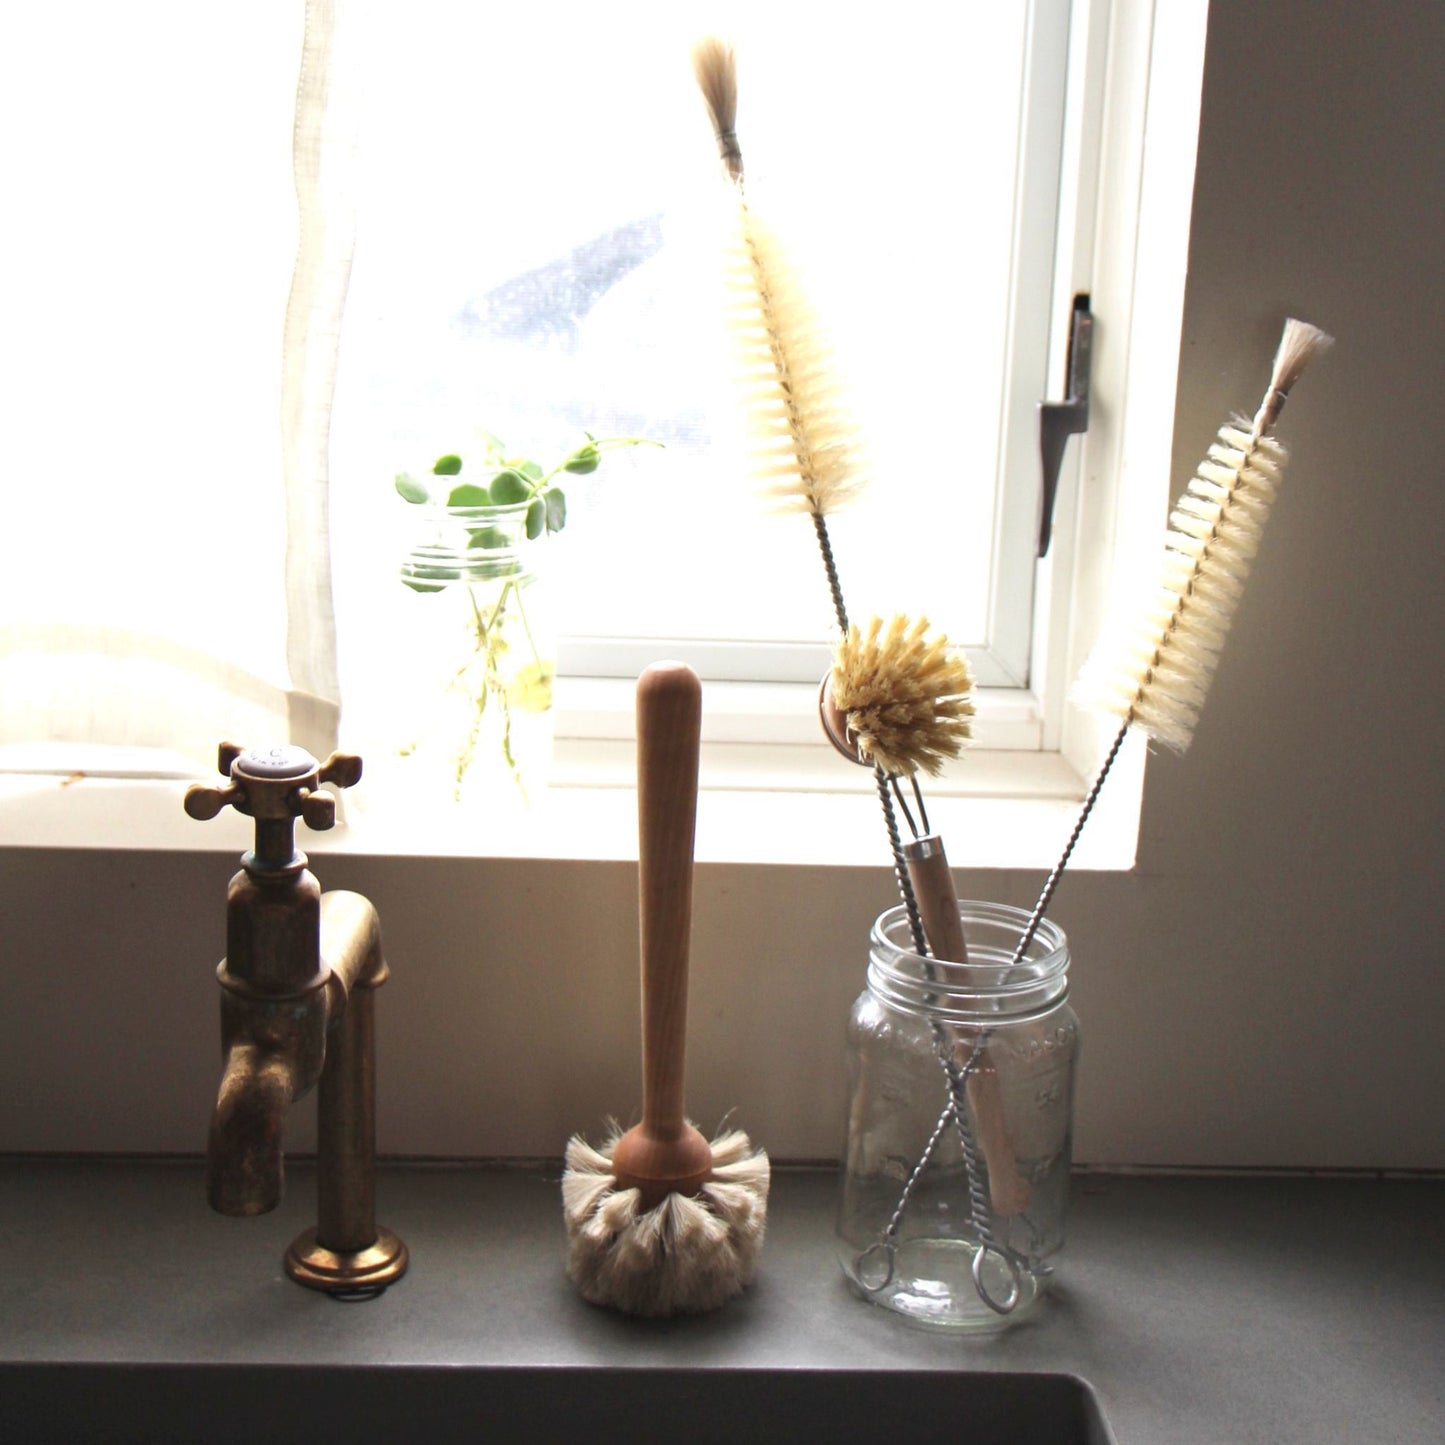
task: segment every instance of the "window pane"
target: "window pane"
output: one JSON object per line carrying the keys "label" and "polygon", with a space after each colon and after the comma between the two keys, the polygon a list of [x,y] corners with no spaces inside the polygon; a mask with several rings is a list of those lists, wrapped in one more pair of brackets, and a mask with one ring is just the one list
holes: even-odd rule
{"label": "window pane", "polygon": [[[816,677],[835,623],[809,522],[765,515],[744,472],[716,342],[718,268],[698,240],[718,169],[687,54],[717,12],[685,3],[599,7],[470,7],[422,1],[375,21],[364,55],[372,104],[361,141],[364,182],[333,429],[334,525],[344,666],[364,666],[369,627],[383,626],[405,518],[391,488],[394,471],[421,468],[485,429],[543,462],[563,455],[588,431],[656,437],[668,449],[618,454],[569,489],[571,516],[553,574],[567,581],[563,628],[583,641],[618,634],[689,656],[685,638],[746,645],[705,652],[713,675]],[[871,454],[873,482],[862,501],[830,524],[851,612],[924,611],[957,641],[987,643],[1019,146],[1025,71],[1026,7],[890,6],[886,13],[777,2],[728,7],[741,72],[739,126],[752,205],[784,228],[829,331]],[[569,648],[564,669],[634,671],[595,649]]]}

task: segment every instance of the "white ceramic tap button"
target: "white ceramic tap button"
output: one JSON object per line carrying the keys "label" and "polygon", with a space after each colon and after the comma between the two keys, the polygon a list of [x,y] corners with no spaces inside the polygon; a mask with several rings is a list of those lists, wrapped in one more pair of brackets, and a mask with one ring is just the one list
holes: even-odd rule
{"label": "white ceramic tap button", "polygon": [[304,749],[293,745],[285,744],[249,749],[240,756],[239,765],[241,772],[253,777],[264,779],[284,779],[304,776],[320,767],[317,760]]}

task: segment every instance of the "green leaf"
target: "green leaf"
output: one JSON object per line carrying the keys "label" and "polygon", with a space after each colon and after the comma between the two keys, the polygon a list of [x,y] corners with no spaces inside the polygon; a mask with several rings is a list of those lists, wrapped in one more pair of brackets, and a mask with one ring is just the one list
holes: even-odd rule
{"label": "green leaf", "polygon": [[570,455],[564,464],[564,469],[570,473],[582,475],[592,473],[599,467],[600,455],[598,448],[590,442]]}
{"label": "green leaf", "polygon": [[395,476],[395,489],[404,500],[412,504],[426,503],[431,497],[427,487],[409,474],[402,472]]}
{"label": "green leaf", "polygon": [[532,482],[540,482],[544,475],[544,470],[541,465],[530,459],[524,459],[518,465],[518,470]]}
{"label": "green leaf", "polygon": [[473,508],[491,506],[492,499],[488,489],[474,484],[460,484],[451,490],[448,496],[448,506],[456,508]]}
{"label": "green leaf", "polygon": [[432,470],[435,475],[454,476],[461,472],[463,463],[461,457],[455,454],[446,454],[438,459],[434,464]]}
{"label": "green leaf", "polygon": [[505,443],[494,434],[483,430],[478,433],[488,459],[504,457],[506,452]]}
{"label": "green leaf", "polygon": [[510,505],[522,502],[532,496],[534,490],[520,472],[514,469],[507,469],[498,473],[492,480],[489,487],[492,501],[495,505]]}
{"label": "green leaf", "polygon": [[546,525],[549,533],[560,532],[566,525],[566,501],[564,493],[558,488],[552,487],[545,493],[546,515]]}
{"label": "green leaf", "polygon": [[487,526],[470,531],[469,535],[470,545],[475,548],[488,549],[499,549],[509,546],[509,537],[504,529],[494,526]]}
{"label": "green leaf", "polygon": [[543,497],[539,496],[534,498],[528,508],[526,515],[526,534],[529,540],[535,540],[542,534],[546,527],[547,515],[547,505]]}

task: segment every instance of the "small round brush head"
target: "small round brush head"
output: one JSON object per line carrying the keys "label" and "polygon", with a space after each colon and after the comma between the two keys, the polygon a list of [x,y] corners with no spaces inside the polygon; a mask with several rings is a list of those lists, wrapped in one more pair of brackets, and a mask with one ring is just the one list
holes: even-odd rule
{"label": "small round brush head", "polygon": [[586,1300],[643,1318],[709,1312],[743,1292],[757,1274],[765,1230],[771,1168],[765,1151],[754,1149],[746,1134],[733,1129],[711,1141],[712,1171],[695,1195],[670,1192],[651,1208],[645,1208],[639,1188],[619,1188],[612,1157],[623,1134],[616,1129],[600,1151],[575,1135],[568,1143],[562,1189],[564,1214],[569,1239],[568,1276]]}
{"label": "small round brush head", "polygon": [[951,650],[944,634],[929,635],[927,618],[911,621],[900,613],[886,625],[876,616],[864,630],[852,624],[835,651],[835,663],[827,682],[825,704],[845,719],[847,736],[855,743],[859,756],[892,776],[912,776],[920,770],[935,776],[947,760],[957,757],[970,738],[975,706],[971,698],[972,680],[965,658]]}

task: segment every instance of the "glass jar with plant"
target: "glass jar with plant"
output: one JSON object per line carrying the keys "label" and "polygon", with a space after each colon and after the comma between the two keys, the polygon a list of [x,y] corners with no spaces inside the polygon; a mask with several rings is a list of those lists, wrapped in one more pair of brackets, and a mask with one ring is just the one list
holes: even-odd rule
{"label": "glass jar with plant", "polygon": [[523,798],[545,772],[551,749],[551,715],[556,667],[556,632],[543,579],[546,540],[563,530],[567,521],[566,482],[596,472],[607,452],[649,443],[648,438],[584,436],[586,440],[549,468],[513,452],[490,433],[481,433],[480,449],[471,454],[445,453],[424,473],[402,472],[395,477],[395,492],[414,509],[413,526],[398,574],[412,597],[407,637],[415,641],[417,662],[440,643],[439,688],[415,697],[414,717],[398,741],[401,755],[428,758],[443,772],[454,800],[475,794],[502,801],[485,780],[503,773],[512,794]]}

